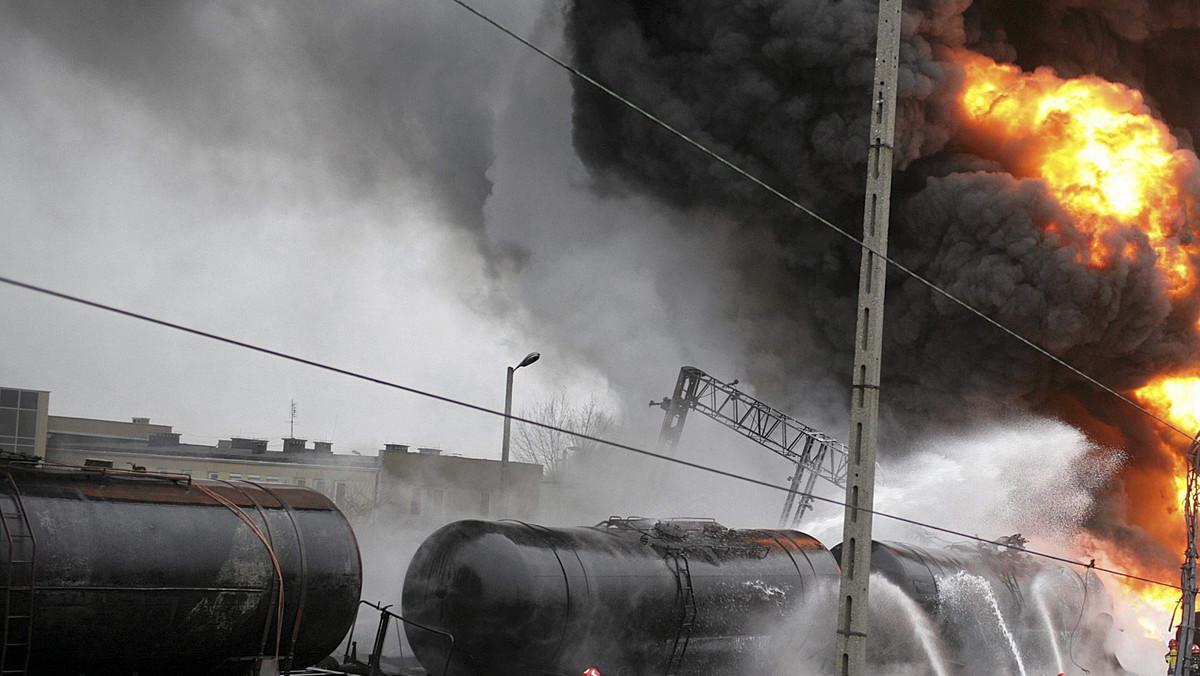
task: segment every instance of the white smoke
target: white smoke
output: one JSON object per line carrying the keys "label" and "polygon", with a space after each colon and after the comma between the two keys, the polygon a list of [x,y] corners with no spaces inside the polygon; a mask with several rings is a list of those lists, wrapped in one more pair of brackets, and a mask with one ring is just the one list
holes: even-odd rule
{"label": "white smoke", "polygon": [[[1030,419],[1005,425],[989,426],[967,436],[934,438],[918,446],[921,450],[897,460],[889,460],[885,448],[879,468],[875,510],[990,539],[1020,533],[1030,541],[1026,548],[1084,562],[1101,555],[1088,548],[1094,540],[1084,537],[1084,526],[1096,505],[1094,494],[1114,477],[1124,461],[1123,453],[1095,445],[1081,431],[1053,420]],[[1108,633],[1107,651],[1115,654],[1125,668],[1145,675],[1161,669],[1166,629],[1170,620],[1161,609],[1144,604],[1137,596],[1125,593],[1114,578],[1100,573],[1100,578],[1114,601],[1114,626]],[[874,539],[895,540],[933,548],[959,542],[963,539],[876,516]],[[839,542],[842,524],[840,511],[801,527],[828,544]],[[1147,628],[1162,627],[1158,636]]]}

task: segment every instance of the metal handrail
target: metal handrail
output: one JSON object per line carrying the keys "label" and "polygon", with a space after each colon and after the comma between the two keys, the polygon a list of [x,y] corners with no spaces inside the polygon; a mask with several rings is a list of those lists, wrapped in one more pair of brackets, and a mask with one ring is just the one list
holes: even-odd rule
{"label": "metal handrail", "polygon": [[[37,545],[20,490],[10,471],[4,470],[4,477],[13,488],[12,501],[17,510],[26,533],[25,538],[29,540],[29,559],[25,562],[29,567],[28,576],[28,614],[26,618],[26,629],[24,657],[20,673],[27,673],[33,637],[34,605],[34,592],[36,585],[36,559]],[[5,535],[8,541],[9,561],[7,568],[7,584],[5,592],[5,609],[3,649],[0,653],[0,668],[9,673],[7,664],[8,656],[11,603],[14,538],[6,518],[2,519]]]}
{"label": "metal handrail", "polygon": [[[422,624],[404,617],[389,610],[390,604],[385,606],[362,599],[358,603],[379,611],[381,615],[381,620],[377,630],[372,652],[368,657],[368,665],[372,671],[372,676],[376,676],[381,673],[379,666],[384,640],[386,636],[388,622],[385,618],[395,618],[403,623],[443,637],[449,642],[445,660],[441,674],[444,676],[448,673],[450,661],[454,650],[455,640],[452,634]],[[348,641],[345,659],[349,659],[350,644]],[[352,625],[350,634],[352,640],[354,629],[354,625]]]}

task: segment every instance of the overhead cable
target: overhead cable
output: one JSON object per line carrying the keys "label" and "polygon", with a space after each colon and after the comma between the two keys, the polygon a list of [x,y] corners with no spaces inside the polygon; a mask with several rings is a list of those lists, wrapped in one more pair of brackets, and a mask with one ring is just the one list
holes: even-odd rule
{"label": "overhead cable", "polygon": [[[0,283],[185,333],[401,391],[444,403],[551,431],[712,474],[787,493],[810,497],[814,500],[844,508],[850,507],[845,502],[738,474],[706,465],[688,461],[516,415],[507,415],[502,411],[376,377],[203,330],[191,327],[5,277],[0,276]],[[851,508],[883,518],[985,544],[1027,553],[1031,555],[1144,583],[1180,590],[1179,585],[1159,581],[1122,571],[1096,566],[1094,562],[1085,563],[1003,542],[997,542],[963,532],[872,509],[868,510],[856,506]]]}

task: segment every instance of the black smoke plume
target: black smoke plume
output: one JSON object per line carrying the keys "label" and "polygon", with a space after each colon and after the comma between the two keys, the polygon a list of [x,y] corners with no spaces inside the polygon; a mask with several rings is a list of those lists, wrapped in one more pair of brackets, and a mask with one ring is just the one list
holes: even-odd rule
{"label": "black smoke plume", "polygon": [[[964,48],[1031,68],[1050,65],[1067,77],[1091,73],[1138,88],[1186,148],[1200,129],[1200,54],[1188,46],[1200,39],[1200,9],[1195,2],[1068,0],[919,0],[905,3],[891,255],[975,307],[1115,388],[1127,390],[1199,362],[1195,300],[1170,300],[1152,252],[1097,268],[1085,265],[1085,240],[1040,180],[1019,175],[994,154],[975,147],[960,128],[954,106],[965,78],[950,55]],[[575,2],[568,12],[567,34],[577,66],[742,167],[852,231],[860,230],[877,3],[866,0],[730,0],[710,2],[620,0],[606,3]],[[757,347],[778,354],[791,374],[849,365],[859,249],[586,84],[575,84],[574,143],[602,190],[648,193],[682,210],[720,210],[748,226],[768,226],[777,242],[776,259],[754,264],[774,267],[788,279],[786,287],[755,288],[753,274],[744,293],[784,293],[783,308],[825,340],[816,353],[798,351],[785,335]],[[1061,411],[1064,397],[1089,402],[1102,395],[1070,373],[916,282],[892,271],[885,331],[884,400],[892,447],[937,425],[957,426],[1008,413]],[[772,383],[786,388],[787,374],[749,374],[770,397]],[[1112,236],[1117,245],[1144,237],[1132,228]],[[1184,190],[1200,196],[1196,170]],[[1132,448],[1133,462],[1157,462]],[[1123,443],[1143,432],[1133,423]]]}

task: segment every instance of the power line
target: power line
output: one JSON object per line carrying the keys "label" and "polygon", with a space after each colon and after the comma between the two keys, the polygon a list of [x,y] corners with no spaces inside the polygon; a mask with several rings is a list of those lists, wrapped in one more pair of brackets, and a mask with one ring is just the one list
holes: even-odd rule
{"label": "power line", "polygon": [[551,54],[462,0],[450,0],[590,85],[598,89],[717,161],[853,243],[879,257],[898,270],[1053,361],[1081,378],[1138,410],[1190,441],[1194,436],[1101,382],[969,304],[918,273],[869,246],[862,240],[711,149],[563,60]]}
{"label": "power line", "polygon": [[[846,508],[845,502],[712,467],[649,451],[634,446],[563,428],[550,424],[502,412],[479,405],[280,351],[131,311],[1,276],[1,283],[100,310],[311,367],[398,390],[444,403],[552,431],[566,434],[581,440],[597,443],[716,475],[771,489],[808,497],[821,502]],[[1043,558],[1149,584],[1180,590],[1179,586],[1117,570],[1096,566],[1094,562],[1087,564],[1047,553],[1024,549],[1014,545],[988,540],[979,536],[875,510],[855,508],[879,517],[978,542],[1023,552]]]}

